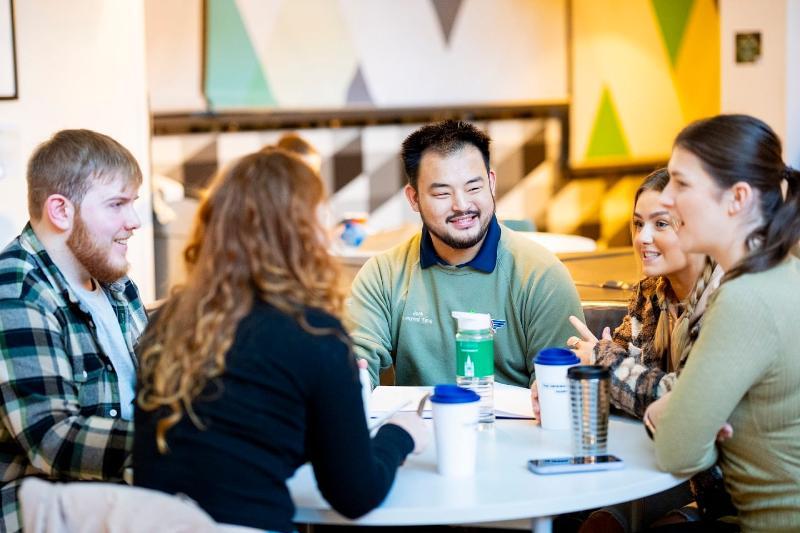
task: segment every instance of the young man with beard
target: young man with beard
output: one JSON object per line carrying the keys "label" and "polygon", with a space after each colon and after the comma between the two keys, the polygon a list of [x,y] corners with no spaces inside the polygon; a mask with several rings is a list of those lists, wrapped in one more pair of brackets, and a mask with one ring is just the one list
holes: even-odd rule
{"label": "young man with beard", "polygon": [[456,310],[489,313],[494,323],[495,379],[502,383],[529,387],[535,378],[532,359],[541,348],[564,345],[573,332],[568,316],[583,316],[578,294],[566,268],[550,251],[498,224],[495,215],[495,173],[490,167],[489,137],[468,122],[446,121],[421,127],[404,141],[401,154],[408,183],[404,189],[411,207],[421,215],[423,231],[402,244],[367,261],[354,281],[348,309],[348,321],[356,356],[367,360],[373,384],[377,384],[379,371],[394,364],[397,385],[429,385],[455,382],[455,322],[450,313]]}
{"label": "young man with beard", "polygon": [[38,147],[29,161],[27,176],[30,221],[19,235],[0,254],[0,439],[0,494],[4,531],[13,532],[21,529],[16,494],[20,481],[28,475],[60,480],[120,480],[132,445],[133,431],[132,418],[136,368],[134,346],[147,321],[136,286],[127,278],[127,240],[141,224],[133,206],[143,176],[131,152],[109,137],[87,130],[63,130]]}

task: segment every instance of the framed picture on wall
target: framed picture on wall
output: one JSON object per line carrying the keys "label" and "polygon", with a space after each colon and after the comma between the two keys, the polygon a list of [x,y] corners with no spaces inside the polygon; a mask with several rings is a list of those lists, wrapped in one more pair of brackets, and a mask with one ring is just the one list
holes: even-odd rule
{"label": "framed picture on wall", "polygon": [[17,99],[16,59],[15,54],[14,19],[13,8],[13,0],[0,0],[0,99]]}

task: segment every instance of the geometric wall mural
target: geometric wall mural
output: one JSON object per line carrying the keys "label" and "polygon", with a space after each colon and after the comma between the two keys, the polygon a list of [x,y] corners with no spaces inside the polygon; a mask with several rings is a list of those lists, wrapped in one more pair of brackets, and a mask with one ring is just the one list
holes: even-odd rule
{"label": "geometric wall mural", "polygon": [[[668,159],[674,138],[680,129],[693,120],[718,113],[720,108],[719,14],[714,0],[573,0],[571,5],[572,37],[572,76],[570,108],[570,166],[575,169],[598,168],[596,172],[585,172],[554,193],[546,224],[551,231],[577,233],[597,239],[600,246],[619,246],[630,244],[630,218],[634,193],[646,172]],[[607,175],[607,167],[632,165],[642,168],[639,173],[628,175]]]}
{"label": "geometric wall mural", "polygon": [[[422,124],[403,124],[359,127],[323,128],[293,130],[314,145],[322,156],[321,174],[329,195],[328,208],[328,223],[333,225],[352,212],[368,213],[370,231],[389,230],[406,223],[418,223],[419,217],[408,205],[402,190],[406,182],[399,158],[401,141]],[[162,176],[172,182],[183,186],[185,198],[167,205],[179,215],[159,222],[158,213],[155,221],[157,276],[157,295],[162,296],[175,277],[181,263],[179,258],[189,232],[200,196],[216,173],[240,157],[275,142],[287,131],[267,130],[230,133],[209,133],[154,136],[152,140],[152,163],[154,176]],[[497,174],[497,197],[499,202],[536,171],[550,154],[558,154],[558,148],[547,150],[544,131],[547,121],[540,119],[482,121],[474,123],[492,137],[492,166]],[[547,203],[547,197],[540,197],[539,202]]]}
{"label": "geometric wall mural", "polygon": [[208,0],[206,17],[209,30],[206,34],[206,96],[220,107],[235,105],[243,107],[258,107],[275,105],[275,99],[260,65],[259,59],[236,4],[229,0]]}
{"label": "geometric wall mural", "polygon": [[715,0],[610,0],[599,2],[592,0],[574,0],[572,4],[573,39],[570,155],[573,166],[667,159],[674,137],[681,128],[693,120],[718,113],[720,109],[719,15]]}
{"label": "geometric wall mural", "polygon": [[[340,218],[348,211],[360,211],[374,214],[401,191],[406,182],[399,159],[399,147],[405,138],[421,124],[404,124],[359,127],[300,129],[295,131],[318,149],[322,157],[322,176],[329,194],[334,216]],[[267,130],[233,133],[211,133],[155,136],[152,141],[152,161],[154,173],[171,179],[183,185],[186,197],[198,198],[217,172],[235,159],[276,142],[285,130]],[[543,119],[520,119],[474,122],[492,137],[492,166],[498,175],[497,196],[501,198],[543,162],[546,156]],[[386,224],[395,224],[399,221],[392,217]],[[411,220],[417,220],[417,214],[410,213]],[[382,224],[379,219],[372,223]]]}
{"label": "geometric wall mural", "polygon": [[566,0],[205,0],[205,94],[212,109],[274,108],[287,109],[338,109],[355,106],[410,107],[469,104],[482,105],[504,102],[565,101],[567,97]]}
{"label": "geometric wall mural", "polygon": [[[210,111],[239,110],[307,111],[420,107],[485,106],[501,103],[569,103],[569,162],[574,168],[666,160],[676,133],[689,121],[720,112],[719,14],[714,0],[317,0],[205,0],[204,91]],[[629,212],[625,205],[642,176],[576,178],[567,183],[537,179],[533,185],[523,185],[547,157],[542,119],[480,121],[493,138],[492,164],[498,174],[498,201],[513,205],[522,186],[537,191],[533,219],[544,230],[583,234],[614,244],[627,240]],[[379,126],[304,129],[298,132],[318,148],[323,157],[322,175],[330,195],[330,216],[333,223],[349,212],[366,212],[376,230],[418,220],[401,193],[404,181],[397,156],[400,143],[419,124],[390,124]],[[191,205],[220,166],[277,140],[282,130],[156,136],[153,140],[154,171],[182,183]],[[570,30],[571,57],[567,58],[567,26]],[[183,222],[191,222],[190,206]]]}
{"label": "geometric wall mural", "polygon": [[610,156],[622,158],[630,156],[630,152],[624,136],[617,112],[607,85],[603,90],[600,103],[595,120],[586,154],[586,159],[595,159]]}

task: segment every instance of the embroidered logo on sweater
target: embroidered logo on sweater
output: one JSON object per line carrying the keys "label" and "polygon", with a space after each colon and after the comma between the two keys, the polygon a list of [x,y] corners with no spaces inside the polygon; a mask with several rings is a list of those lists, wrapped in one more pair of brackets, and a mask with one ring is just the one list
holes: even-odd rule
{"label": "embroidered logo on sweater", "polygon": [[492,319],[492,330],[496,332],[496,331],[505,327],[507,323],[507,320]]}
{"label": "embroidered logo on sweater", "polygon": [[415,311],[408,315],[403,316],[402,320],[407,322],[418,323],[426,325],[431,325],[434,321],[429,317],[422,311]]}

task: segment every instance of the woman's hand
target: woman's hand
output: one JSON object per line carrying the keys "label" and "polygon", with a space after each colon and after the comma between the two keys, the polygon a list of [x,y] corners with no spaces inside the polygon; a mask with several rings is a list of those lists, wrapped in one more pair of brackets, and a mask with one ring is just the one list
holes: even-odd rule
{"label": "woman's hand", "polygon": [[723,426],[718,432],[715,440],[719,443],[721,443],[733,437],[734,431],[732,426],[730,423],[726,422]]}
{"label": "woman's hand", "polygon": [[670,393],[667,393],[657,400],[651,403],[645,411],[642,420],[648,435],[651,439],[655,439],[655,434],[660,417],[666,407]]}
{"label": "woman's hand", "polygon": [[[646,421],[649,417],[650,424],[657,429],[660,418],[669,401],[670,391],[656,401],[650,404],[645,413],[644,418]],[[732,425],[727,422],[718,430],[716,437],[716,442],[721,443],[733,437],[734,431]]]}
{"label": "woman's hand", "polygon": [[668,392],[650,404],[645,412],[644,417],[645,419],[649,419],[653,426],[658,427],[659,420],[665,409],[668,403],[671,392]]}
{"label": "woman's hand", "polygon": [[[582,364],[587,365],[594,364],[594,347],[599,341],[581,320],[574,316],[570,316],[569,320],[580,336],[572,336],[567,341],[567,345],[580,359]],[[610,328],[606,327],[603,331],[602,336],[603,340],[611,340]]]}
{"label": "woman's hand", "polygon": [[418,454],[425,450],[429,443],[430,439],[430,433],[422,418],[415,413],[400,412],[392,416],[387,422],[387,424],[393,424],[398,426],[405,430],[411,437],[414,442],[413,454]]}

